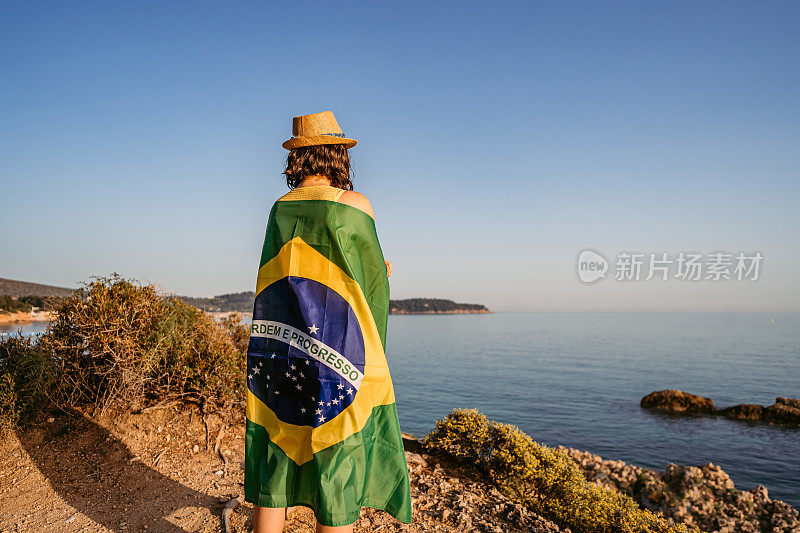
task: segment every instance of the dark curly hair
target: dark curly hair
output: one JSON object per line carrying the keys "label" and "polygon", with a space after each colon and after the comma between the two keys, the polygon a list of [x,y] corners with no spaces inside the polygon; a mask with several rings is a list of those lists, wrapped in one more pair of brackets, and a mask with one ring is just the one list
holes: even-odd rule
{"label": "dark curly hair", "polygon": [[323,175],[329,178],[331,186],[348,190],[353,190],[349,157],[347,149],[343,144],[327,144],[301,147],[293,149],[288,154],[284,174],[289,188],[294,190],[304,177],[315,175]]}

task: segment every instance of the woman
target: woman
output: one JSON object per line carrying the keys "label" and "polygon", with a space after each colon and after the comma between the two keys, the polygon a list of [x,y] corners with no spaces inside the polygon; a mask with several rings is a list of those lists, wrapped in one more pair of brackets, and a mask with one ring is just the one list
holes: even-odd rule
{"label": "woman", "polygon": [[409,478],[385,351],[391,265],[383,257],[377,237],[371,203],[352,189],[348,151],[357,141],[344,137],[331,111],[293,118],[293,137],[282,145],[290,150],[284,172],[290,191],[277,200],[271,209],[259,269],[248,357],[247,423],[245,469],[245,499],[255,505],[254,532],[263,533],[281,532],[290,506],[307,506],[315,512],[317,533],[351,532],[363,506],[384,510],[404,523],[412,523]]}

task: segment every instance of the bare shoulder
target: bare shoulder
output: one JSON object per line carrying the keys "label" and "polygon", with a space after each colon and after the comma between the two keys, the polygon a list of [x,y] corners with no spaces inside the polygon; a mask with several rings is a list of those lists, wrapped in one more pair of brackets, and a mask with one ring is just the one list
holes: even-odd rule
{"label": "bare shoulder", "polygon": [[371,205],[368,199],[361,193],[354,191],[346,191],[340,196],[339,201],[343,203],[364,211],[374,219],[374,213]]}

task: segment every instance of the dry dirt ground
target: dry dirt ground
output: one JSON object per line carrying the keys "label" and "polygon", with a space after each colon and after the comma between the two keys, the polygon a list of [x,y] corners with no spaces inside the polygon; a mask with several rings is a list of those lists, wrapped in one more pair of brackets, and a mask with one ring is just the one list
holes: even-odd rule
{"label": "dry dirt ground", "polygon": [[[244,424],[227,424],[216,415],[202,416],[197,408],[175,405],[136,414],[110,415],[94,420],[80,414],[53,413],[39,424],[5,438],[0,447],[0,533],[23,532],[99,532],[104,531],[221,532],[224,503],[243,492]],[[490,487],[450,464],[446,473],[432,457],[413,453],[420,451],[417,441],[406,440],[412,489],[414,524],[402,524],[385,512],[363,507],[355,532],[432,531],[555,531],[559,528],[525,512]],[[315,522],[312,510],[300,506],[285,525],[285,532],[313,532]],[[231,513],[232,531],[242,532],[252,530],[252,506],[244,502]]]}

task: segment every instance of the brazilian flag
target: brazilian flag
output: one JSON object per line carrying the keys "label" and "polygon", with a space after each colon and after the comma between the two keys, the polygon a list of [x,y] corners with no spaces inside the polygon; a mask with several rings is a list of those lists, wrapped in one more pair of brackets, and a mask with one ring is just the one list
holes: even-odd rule
{"label": "brazilian flag", "polygon": [[385,510],[401,522],[412,523],[410,485],[391,379],[385,353],[389,298],[388,274],[372,218],[361,210],[332,200],[278,200],[271,209],[259,269],[247,361],[245,500],[261,507],[310,506],[320,524],[331,526],[349,525],[357,520],[362,506]]}

